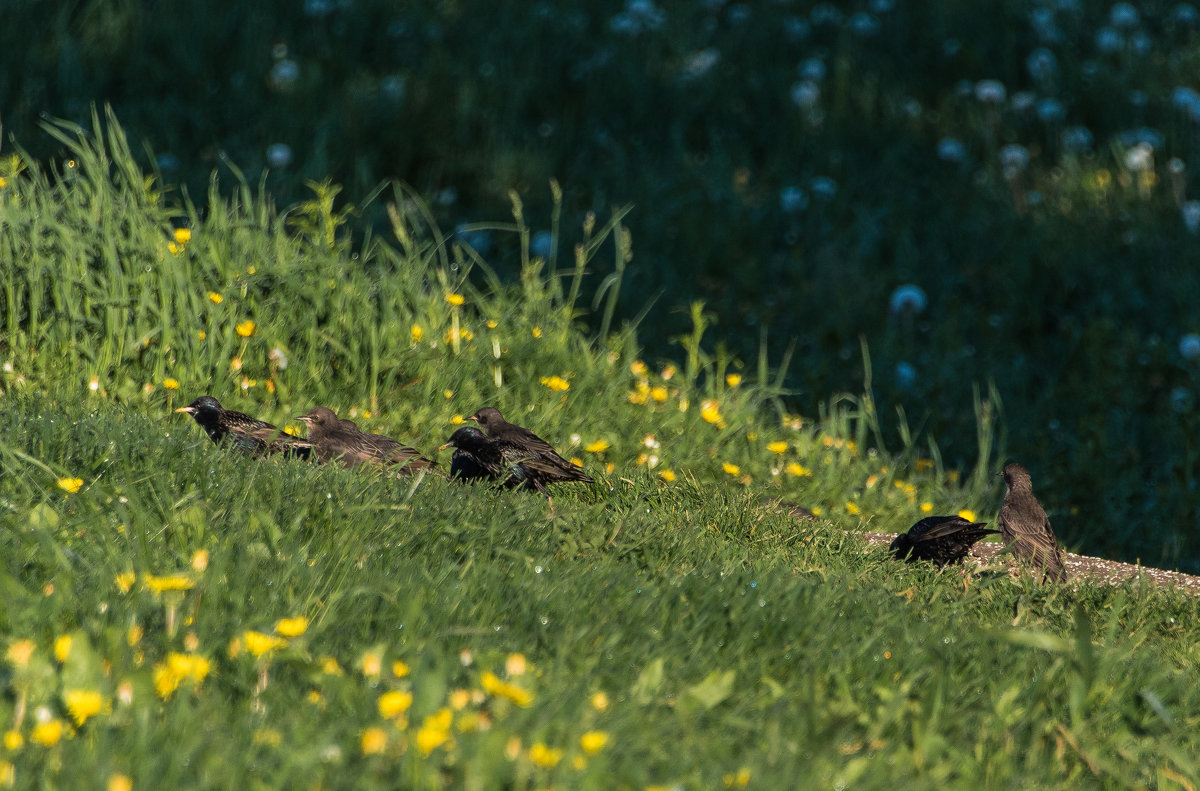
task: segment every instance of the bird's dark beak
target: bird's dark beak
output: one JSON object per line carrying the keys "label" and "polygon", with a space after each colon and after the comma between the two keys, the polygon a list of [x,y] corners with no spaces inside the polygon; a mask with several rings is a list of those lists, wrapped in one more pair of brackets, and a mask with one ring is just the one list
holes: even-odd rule
{"label": "bird's dark beak", "polygon": [[174,410],[175,413],[183,413],[192,414],[197,410],[193,407],[189,406],[184,406]]}

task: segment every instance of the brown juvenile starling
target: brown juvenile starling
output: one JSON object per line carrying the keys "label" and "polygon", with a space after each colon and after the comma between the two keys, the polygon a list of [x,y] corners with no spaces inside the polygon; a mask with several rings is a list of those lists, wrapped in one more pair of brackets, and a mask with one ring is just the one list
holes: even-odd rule
{"label": "brown juvenile starling", "polygon": [[414,474],[422,470],[435,468],[437,464],[422,456],[418,451],[384,435],[362,432],[353,421],[339,419],[331,409],[319,405],[297,419],[308,424],[308,440],[312,443],[319,461],[323,463],[338,459],[346,467],[368,464],[379,466],[397,466],[402,474]]}
{"label": "brown juvenile starling", "polygon": [[1057,540],[1045,511],[1033,494],[1030,473],[1018,463],[1008,463],[998,475],[1002,475],[1006,486],[1004,501],[997,517],[997,522],[1004,542],[1021,559],[1032,562],[1034,566],[1042,571],[1044,577],[1059,582],[1065,582],[1067,578]]}
{"label": "brown juvenile starling", "polygon": [[921,519],[906,532],[897,536],[890,545],[889,551],[894,558],[911,562],[919,560],[932,560],[940,569],[948,564],[961,563],[974,543],[987,534],[994,534],[1000,531],[986,528],[986,523],[974,523],[956,515],[952,516],[932,516]]}
{"label": "brown juvenile starling", "polygon": [[282,453],[289,456],[308,458],[313,447],[311,443],[287,434],[273,425],[240,412],[224,409],[214,397],[205,394],[187,406],[178,408],[174,412],[190,414],[217,445],[228,444],[244,452],[254,455]]}
{"label": "brown juvenile starling", "polygon": [[483,407],[468,419],[476,421],[486,432],[488,437],[502,453],[512,477],[506,480],[507,485],[518,486],[539,491],[548,497],[547,484],[576,481],[590,483],[595,481],[578,467],[563,458],[545,441],[527,429],[507,422],[498,410],[492,407]]}

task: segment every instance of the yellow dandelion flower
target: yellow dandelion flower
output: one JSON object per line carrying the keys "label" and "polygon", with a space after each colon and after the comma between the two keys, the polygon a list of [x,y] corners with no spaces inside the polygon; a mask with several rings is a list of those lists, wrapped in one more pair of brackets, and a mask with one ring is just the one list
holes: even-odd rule
{"label": "yellow dandelion flower", "polygon": [[135,572],[129,571],[117,574],[114,579],[116,585],[121,592],[126,593],[129,591],[136,580],[136,576]]}
{"label": "yellow dandelion flower", "polygon": [[167,665],[173,673],[182,679],[198,684],[206,678],[211,669],[211,663],[207,658],[199,654],[189,653],[170,652],[167,657]]}
{"label": "yellow dandelion flower", "polygon": [[206,570],[210,557],[209,551],[205,549],[201,549],[194,552],[191,559],[191,565],[194,570],[198,572],[202,572]]}
{"label": "yellow dandelion flower", "polygon": [[56,717],[45,721],[37,723],[32,730],[30,737],[33,741],[47,747],[53,746],[59,742],[63,735],[64,729],[64,722]]}
{"label": "yellow dandelion flower", "polygon": [[506,673],[509,677],[515,677],[523,675],[528,669],[527,661],[524,655],[520,653],[512,653],[507,657],[505,665]]}
{"label": "yellow dandelion flower", "polygon": [[27,639],[19,639],[10,644],[6,652],[6,658],[10,665],[17,669],[22,669],[26,667],[36,647],[35,643],[31,640]]}
{"label": "yellow dandelion flower", "polygon": [[412,692],[393,690],[382,694],[378,701],[378,708],[380,715],[386,719],[392,719],[407,713],[413,701],[413,696]]}
{"label": "yellow dandelion flower", "polygon": [[82,478],[67,477],[57,479],[57,486],[61,489],[68,493],[77,493],[81,488],[84,482]]}
{"label": "yellow dandelion flower", "polygon": [[18,730],[7,730],[3,736],[3,743],[6,750],[11,751],[19,750],[24,744],[24,738]]}
{"label": "yellow dandelion flower", "polygon": [[934,462],[930,459],[922,458],[918,458],[915,465],[917,473],[932,470],[934,466]]}
{"label": "yellow dandelion flower", "polygon": [[600,731],[588,731],[583,734],[580,739],[581,748],[586,754],[593,755],[597,753],[606,746],[609,740],[609,736],[606,732]]}
{"label": "yellow dandelion flower", "polygon": [[163,387],[169,390],[178,390],[180,385],[177,379],[169,377],[162,380]]}
{"label": "yellow dandelion flower", "polygon": [[436,713],[425,718],[417,734],[417,747],[422,754],[428,755],[435,749],[449,742],[453,714],[449,708],[443,708]]}
{"label": "yellow dandelion flower", "polygon": [[608,449],[610,445],[605,439],[599,439],[583,447],[586,452],[595,453],[601,453]]}
{"label": "yellow dandelion flower", "polygon": [[[15,785],[16,775],[15,765],[8,761],[4,760],[0,760],[0,786],[6,787],[10,788]],[[4,183],[0,183],[0,189],[7,185]],[[2,178],[0,182],[4,181]]]}
{"label": "yellow dandelion flower", "polygon": [[123,774],[116,773],[109,776],[106,785],[106,791],[133,791],[133,783],[131,778]]}
{"label": "yellow dandelion flower", "polygon": [[63,693],[63,701],[76,726],[81,726],[90,718],[99,714],[104,710],[106,702],[98,690],[67,689]]}
{"label": "yellow dandelion flower", "polygon": [[443,394],[444,398],[448,400],[454,397],[454,391],[450,389],[444,389]]}
{"label": "yellow dandelion flower", "polygon": [[167,246],[170,253],[174,255],[179,255],[183,251],[184,247],[180,245],[173,241],[169,241]]}
{"label": "yellow dandelion flower", "polygon": [[456,414],[452,416],[452,417],[450,422],[454,425],[462,425],[466,422],[466,418],[460,414]]}
{"label": "yellow dandelion flower", "polygon": [[963,519],[969,522],[976,522],[976,515],[974,511],[969,509],[963,509],[958,512],[958,516]]}
{"label": "yellow dandelion flower", "polygon": [[58,662],[62,663],[66,661],[70,654],[73,641],[71,635],[61,635],[55,639],[53,646],[53,653]]}
{"label": "yellow dandelion flower", "polygon": [[402,678],[408,676],[410,672],[410,668],[405,662],[398,660],[393,662],[391,670],[393,675],[397,678]]}
{"label": "yellow dandelion flower", "polygon": [[712,399],[705,399],[701,405],[701,416],[704,421],[718,426],[718,428],[723,428],[725,424],[723,417],[720,412],[718,402]]}
{"label": "yellow dandelion flower", "polygon": [[739,374],[734,373],[726,375],[726,382],[729,387],[736,388],[742,383],[743,377]]}
{"label": "yellow dandelion flower", "polygon": [[646,376],[648,371],[647,365],[642,360],[637,360],[630,364],[630,370],[635,376],[642,377]]}
{"label": "yellow dandelion flower", "polygon": [[275,625],[275,632],[279,635],[286,638],[294,638],[304,634],[308,627],[309,622],[307,618],[303,616],[279,619]]}
{"label": "yellow dandelion flower", "polygon": [[178,228],[174,230],[174,239],[177,244],[183,245],[189,242],[192,236],[191,230],[187,228]]}
{"label": "yellow dandelion flower", "polygon": [[334,657],[330,656],[326,656],[319,660],[319,666],[322,673],[328,675],[343,675],[344,672],[340,665]]}
{"label": "yellow dandelion flower", "polygon": [[507,699],[519,706],[525,707],[531,704],[534,698],[533,694],[517,685],[502,681],[494,674],[489,671],[483,674],[481,678],[481,685],[487,693]]}
{"label": "yellow dandelion flower", "polygon": [[723,778],[724,786],[732,788],[744,788],[748,786],[751,778],[751,774],[749,768],[743,767],[736,772],[724,775]]}
{"label": "yellow dandelion flower", "polygon": [[542,330],[540,327],[536,326],[531,329],[532,338],[539,339],[542,337]]}
{"label": "yellow dandelion flower", "polygon": [[204,341],[207,336],[205,330],[198,330],[197,336],[200,341]]}
{"label": "yellow dandelion flower", "polygon": [[647,400],[647,394],[636,390],[629,392],[628,397],[629,402],[635,404],[645,404]]}
{"label": "yellow dandelion flower", "polygon": [[372,727],[364,730],[361,735],[360,742],[361,749],[364,755],[368,755],[379,754],[385,751],[388,739],[387,735],[384,730],[378,727]]}
{"label": "yellow dandelion flower", "polygon": [[236,325],[235,328],[237,335],[244,338],[247,338],[254,334],[255,328],[256,326],[254,321],[250,320],[246,320]]}
{"label": "yellow dandelion flower", "polygon": [[819,517],[823,516],[824,510],[821,506],[815,506],[810,509],[814,516]]}
{"label": "yellow dandelion flower", "polygon": [[855,503],[851,501],[847,501],[845,504],[845,509],[847,513],[853,515],[857,515],[861,513],[861,509]]}
{"label": "yellow dandelion flower", "polygon": [[785,441],[773,441],[775,442],[768,443],[766,447],[771,452],[777,454],[782,454],[786,452],[789,444]]}
{"label": "yellow dandelion flower", "polygon": [[445,301],[451,305],[457,307],[464,305],[465,300],[464,296],[458,293],[451,292],[445,295]]}
{"label": "yellow dandelion flower", "polygon": [[807,477],[812,475],[811,469],[795,462],[793,462],[786,465],[785,470],[788,474],[794,477]]}
{"label": "yellow dandelion flower", "polygon": [[493,319],[490,319],[485,322],[488,329],[495,329],[498,325],[497,321]]}
{"label": "yellow dandelion flower", "polygon": [[187,591],[194,587],[195,583],[190,577],[181,574],[160,576],[150,575],[143,575],[143,584],[153,592],[158,593],[177,591]]}
{"label": "yellow dandelion flower", "polygon": [[287,646],[289,641],[281,637],[266,634],[253,630],[245,630],[242,635],[243,641],[246,648],[253,656],[259,657]]}
{"label": "yellow dandelion flower", "polygon": [[535,765],[540,767],[551,768],[557,765],[561,760],[563,756],[563,750],[560,748],[551,748],[542,743],[538,742],[530,746],[529,751],[529,757],[531,762]]}
{"label": "yellow dandelion flower", "polygon": [[659,477],[664,481],[669,483],[675,481],[677,476],[675,472],[669,469],[665,469],[659,472]]}
{"label": "yellow dandelion flower", "polygon": [[424,338],[424,329],[418,324],[413,323],[410,328],[410,337],[414,343],[418,343]]}
{"label": "yellow dandelion flower", "polygon": [[666,387],[660,385],[650,388],[649,393],[650,397],[657,403],[663,403],[668,399],[669,393]]}
{"label": "yellow dandelion flower", "polygon": [[677,368],[672,364],[668,364],[661,370],[660,376],[664,381],[669,380],[677,373]]}
{"label": "yellow dandelion flower", "polygon": [[208,298],[213,304],[219,304],[223,301],[223,297],[219,292],[210,291],[206,293]]}
{"label": "yellow dandelion flower", "polygon": [[933,505],[930,501],[925,501],[920,504],[920,508],[921,512],[926,513],[930,513],[933,509]]}
{"label": "yellow dandelion flower", "polygon": [[725,473],[732,476],[736,476],[740,473],[740,469],[738,465],[727,462],[723,462],[722,468]]}
{"label": "yellow dandelion flower", "polygon": [[144,632],[142,626],[135,624],[129,627],[126,633],[126,642],[131,647],[136,646],[142,639]]}
{"label": "yellow dandelion flower", "polygon": [[467,706],[470,701],[470,692],[464,689],[457,689],[450,693],[448,700],[450,707],[456,711],[460,711]]}
{"label": "yellow dandelion flower", "polygon": [[363,675],[369,677],[378,677],[382,672],[382,656],[380,652],[376,651],[366,651],[362,656],[360,662]]}
{"label": "yellow dandelion flower", "polygon": [[567,391],[570,387],[570,383],[565,379],[556,375],[546,377],[541,377],[540,382],[551,390],[557,392]]}
{"label": "yellow dandelion flower", "polygon": [[514,761],[520,756],[521,748],[521,740],[515,736],[510,737],[505,746],[504,754],[509,760]]}

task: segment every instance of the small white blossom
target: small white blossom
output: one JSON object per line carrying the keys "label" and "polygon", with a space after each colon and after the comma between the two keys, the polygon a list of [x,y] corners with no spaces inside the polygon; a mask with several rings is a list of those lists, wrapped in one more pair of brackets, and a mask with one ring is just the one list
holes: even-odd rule
{"label": "small white blossom", "polygon": [[1120,2],[1113,5],[1110,10],[1109,21],[1112,26],[1119,29],[1128,29],[1136,27],[1139,23],[1140,19],[1138,11],[1130,4],[1126,2]]}
{"label": "small white blossom", "polygon": [[794,84],[791,89],[791,99],[797,106],[804,110],[812,110],[817,104],[820,98],[820,88],[816,83],[809,81],[802,81]]}
{"label": "small white blossom", "polygon": [[927,306],[927,298],[925,292],[918,286],[914,284],[904,284],[896,288],[892,293],[889,300],[890,311],[895,314],[904,313],[918,314],[924,311]]}
{"label": "small white blossom", "polygon": [[1124,164],[1127,170],[1134,172],[1146,172],[1153,169],[1153,147],[1146,142],[1142,142],[1126,150],[1124,157]]}
{"label": "small white blossom", "polygon": [[288,166],[292,160],[292,149],[286,144],[280,143],[276,143],[269,146],[266,153],[267,161],[270,167],[280,169]]}
{"label": "small white blossom", "polygon": [[946,137],[938,141],[937,146],[937,154],[938,158],[945,162],[958,163],[963,161],[966,156],[966,149],[963,143],[956,138]]}
{"label": "small white blossom", "polygon": [[791,213],[797,213],[802,211],[807,208],[809,201],[805,192],[797,186],[789,186],[781,189],[779,199],[781,208],[784,212]]}
{"label": "small white blossom", "polygon": [[1188,231],[1194,234],[1200,233],[1200,201],[1194,200],[1185,202],[1181,208],[1181,214],[1184,224]]}
{"label": "small white blossom", "polygon": [[1181,356],[1190,361],[1200,361],[1200,334],[1192,333],[1188,333],[1181,337],[1179,344],[1179,351]]}
{"label": "small white blossom", "polygon": [[1002,82],[992,79],[987,79],[976,82],[974,87],[974,91],[976,99],[981,102],[991,104],[999,104],[1005,101],[1007,94],[1006,88]]}

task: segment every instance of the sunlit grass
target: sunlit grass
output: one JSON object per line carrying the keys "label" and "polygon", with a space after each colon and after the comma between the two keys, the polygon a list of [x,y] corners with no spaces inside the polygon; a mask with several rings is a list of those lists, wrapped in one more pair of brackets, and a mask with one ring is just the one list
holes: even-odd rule
{"label": "sunlit grass", "polygon": [[[745,369],[719,346],[699,304],[680,364],[645,358],[629,328],[598,337],[580,328],[572,278],[602,261],[622,220],[580,228],[580,256],[564,274],[529,252],[519,283],[508,286],[425,221],[411,194],[396,190],[391,238],[346,245],[325,184],[290,226],[249,190],[203,214],[161,203],[132,168],[118,132],[81,139],[69,178],[30,168],[6,197],[2,263],[12,333],[0,417],[0,503],[9,527],[0,531],[1,785],[100,777],[110,787],[237,786],[253,775],[263,787],[675,788],[939,785],[1122,786],[1195,782],[1199,702],[1193,681],[1197,602],[1143,585],[1054,587],[998,573],[899,566],[848,528],[904,529],[924,513],[995,513],[995,393],[976,395],[976,464],[948,469],[935,442],[914,439],[901,415],[887,431],[871,394],[833,397],[812,417],[783,407],[778,372]],[[597,483],[557,487],[553,514],[543,497],[460,485],[435,476],[404,480],[290,459],[253,459],[216,447],[174,404],[205,392],[281,426],[317,402],[429,452],[480,405],[495,404],[581,462]],[[61,251],[75,280],[52,278],[47,250]],[[798,523],[773,498],[808,507],[821,519]],[[509,232],[527,237],[519,203]]]}

